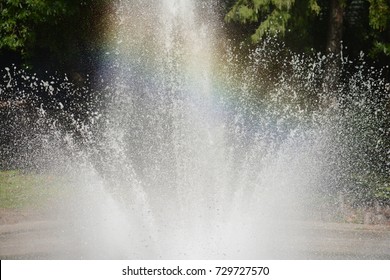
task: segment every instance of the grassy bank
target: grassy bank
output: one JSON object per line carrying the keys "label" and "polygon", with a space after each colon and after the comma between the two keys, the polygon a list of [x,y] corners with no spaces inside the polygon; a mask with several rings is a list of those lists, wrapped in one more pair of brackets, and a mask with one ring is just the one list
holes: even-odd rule
{"label": "grassy bank", "polygon": [[59,180],[53,176],[46,174],[25,173],[17,170],[13,170],[11,171],[0,171],[0,207],[5,209],[37,208],[44,207],[49,202],[60,195],[63,189],[60,185],[64,186],[62,180]]}

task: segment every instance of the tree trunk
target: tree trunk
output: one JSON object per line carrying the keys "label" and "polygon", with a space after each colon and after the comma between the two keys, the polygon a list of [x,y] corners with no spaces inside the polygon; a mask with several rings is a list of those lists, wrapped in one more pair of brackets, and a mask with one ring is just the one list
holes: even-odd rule
{"label": "tree trunk", "polygon": [[330,0],[330,12],[329,25],[327,43],[327,52],[332,53],[339,54],[341,51],[341,44],[343,33],[343,24],[345,4],[345,0]]}
{"label": "tree trunk", "polygon": [[341,45],[343,34],[343,26],[345,3],[346,0],[330,0],[330,5],[329,22],[326,52],[335,55],[330,57],[326,67],[327,74],[324,80],[324,85],[326,86],[327,98],[324,99],[324,106],[330,107],[337,106],[340,95],[341,94],[340,89],[338,86],[340,81],[341,71],[342,66],[341,61],[339,54],[341,53]]}

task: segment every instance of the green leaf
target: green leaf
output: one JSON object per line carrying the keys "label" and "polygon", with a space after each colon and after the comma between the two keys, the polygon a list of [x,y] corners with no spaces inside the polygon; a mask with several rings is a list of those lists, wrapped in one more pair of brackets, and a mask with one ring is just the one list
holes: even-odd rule
{"label": "green leaf", "polygon": [[370,4],[369,13],[369,22],[371,27],[377,30],[381,30],[388,29],[390,24],[390,6],[387,0],[369,0]]}
{"label": "green leaf", "polygon": [[239,17],[241,22],[245,23],[248,22],[254,22],[258,20],[257,15],[255,10],[246,6],[241,6],[238,10]]}

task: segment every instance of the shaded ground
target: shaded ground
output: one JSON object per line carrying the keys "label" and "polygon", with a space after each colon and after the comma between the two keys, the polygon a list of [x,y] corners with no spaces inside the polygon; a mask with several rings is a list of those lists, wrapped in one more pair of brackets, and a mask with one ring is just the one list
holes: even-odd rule
{"label": "shaded ground", "polygon": [[301,237],[301,242],[306,242],[306,251],[301,253],[312,259],[381,259],[390,260],[390,227],[382,225],[371,225],[340,223],[324,223],[319,222],[315,223],[306,223],[301,226],[306,230],[307,235]]}
{"label": "shaded ground", "polygon": [[[105,255],[106,251],[96,248],[92,253],[84,250],[92,248],[88,245],[90,235],[84,240],[80,239],[80,230],[84,230],[86,225],[75,224],[74,217],[68,216],[70,210],[65,202],[69,196],[67,189],[62,186],[71,184],[71,179],[44,174],[24,174],[17,171],[0,172],[0,259],[81,259],[91,256],[98,259],[109,258],[118,255],[115,251],[111,256]],[[378,206],[360,211],[344,206],[335,219],[334,211],[330,211],[329,217],[323,215],[326,211],[312,212],[307,222],[292,222],[300,232],[290,236],[289,240],[273,240],[273,244],[269,245],[275,259],[291,258],[298,259],[386,259],[390,260],[390,225],[387,219],[390,207]],[[331,221],[349,221],[353,223],[336,223]],[[261,244],[256,244],[260,247],[255,250],[262,250]],[[281,232],[286,225],[282,223]],[[381,225],[372,223],[383,222]],[[108,219],[111,214],[107,213]],[[99,251],[99,255],[94,254]]]}
{"label": "shaded ground", "polygon": [[[300,222],[298,226],[304,229],[305,235],[295,236],[291,236],[292,240],[288,243],[297,246],[298,251],[295,257],[301,259],[390,259],[390,227],[383,225],[370,225],[339,223],[311,222]],[[63,225],[64,221],[59,221],[43,215],[38,212],[30,212],[18,210],[2,209],[0,212],[0,259],[72,259],[82,259],[83,255],[77,252],[77,249],[70,236],[71,232],[67,232],[59,225]]]}
{"label": "shaded ground", "polygon": [[31,211],[16,209],[0,209],[0,259],[33,259],[48,258],[53,247],[58,241],[58,223],[38,211]]}

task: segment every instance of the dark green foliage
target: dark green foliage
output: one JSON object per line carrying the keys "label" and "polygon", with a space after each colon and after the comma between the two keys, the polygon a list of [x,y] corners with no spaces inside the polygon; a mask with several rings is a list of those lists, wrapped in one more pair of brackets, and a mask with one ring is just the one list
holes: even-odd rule
{"label": "dark green foliage", "polygon": [[32,66],[37,71],[44,69],[48,71],[62,71],[71,73],[75,80],[80,79],[93,68],[96,55],[101,47],[98,29],[105,19],[104,14],[111,1],[97,0],[86,0],[82,1],[70,0],[1,0],[0,5],[0,56],[5,67],[10,64],[9,57],[19,57],[21,62],[25,65]]}
{"label": "dark green foliage", "polygon": [[[308,52],[313,48],[323,52],[329,44],[326,40],[332,20],[332,11],[334,7],[330,5],[332,1],[318,0],[305,0],[301,1],[289,0],[236,0],[231,6],[225,17],[226,22],[234,22],[256,27],[251,29],[251,41],[256,44],[268,34],[276,35],[283,37],[288,47],[301,52]],[[342,44],[349,49],[344,54],[356,56],[362,51],[370,54],[371,58],[378,59],[384,56],[390,57],[390,4],[388,0],[342,0],[336,1],[343,8],[343,24],[338,27],[343,35]]]}
{"label": "dark green foliage", "polygon": [[374,41],[373,46],[371,51],[371,55],[375,57],[383,54],[390,57],[390,4],[388,0],[369,0],[370,4],[369,13],[369,25],[377,32],[374,32]]}
{"label": "dark green foliage", "polygon": [[243,23],[247,23],[260,22],[259,26],[251,37],[252,42],[258,43],[267,33],[273,35],[280,34],[284,35],[289,25],[291,20],[301,20],[301,17],[292,17],[297,12],[293,10],[296,6],[301,9],[303,7],[304,11],[301,13],[305,13],[308,11],[318,14],[320,12],[320,8],[315,0],[300,1],[296,4],[296,0],[238,0],[229,11],[225,18],[228,22],[233,21]]}
{"label": "dark green foliage", "polygon": [[60,0],[56,1],[38,0],[2,0],[0,6],[0,48],[8,48],[15,51],[21,50],[24,54],[29,47],[35,43],[37,32],[36,27],[37,27],[43,24],[49,24],[54,27],[60,22],[63,17],[73,15],[75,12],[75,7],[71,5],[72,1],[68,1]]}
{"label": "dark green foliage", "polygon": [[386,0],[369,0],[370,4],[369,14],[370,16],[370,26],[377,30],[384,30],[389,28],[390,20],[390,5],[388,1]]}

